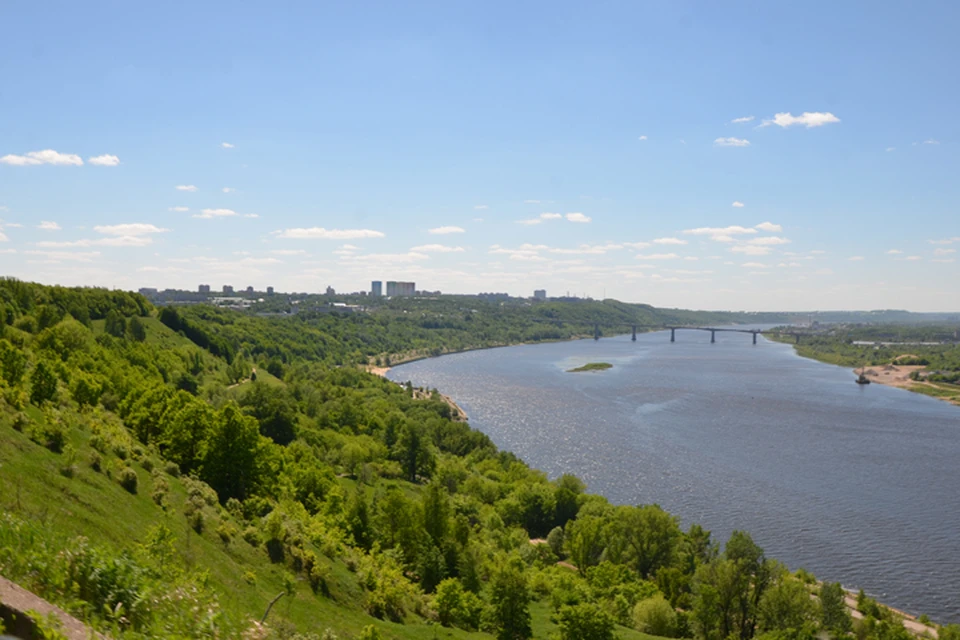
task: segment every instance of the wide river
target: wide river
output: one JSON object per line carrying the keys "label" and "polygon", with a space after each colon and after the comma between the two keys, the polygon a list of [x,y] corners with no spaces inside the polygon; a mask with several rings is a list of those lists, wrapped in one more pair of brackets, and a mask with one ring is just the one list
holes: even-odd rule
{"label": "wide river", "polygon": [[[470,424],[551,477],[570,471],[614,503],[657,503],[689,524],[701,523],[722,543],[734,529],[747,530],[768,554],[794,568],[804,567],[824,579],[863,589],[888,604],[944,622],[960,622],[960,408],[932,398],[881,385],[857,386],[850,370],[798,357],[791,346],[761,339],[755,347],[747,334],[718,333],[715,345],[706,332],[678,331],[676,344],[663,332],[605,339],[519,346],[469,352],[411,363],[391,369],[388,378],[437,389],[453,397],[469,416]],[[615,365],[604,372],[566,373],[569,368],[597,360]]]}

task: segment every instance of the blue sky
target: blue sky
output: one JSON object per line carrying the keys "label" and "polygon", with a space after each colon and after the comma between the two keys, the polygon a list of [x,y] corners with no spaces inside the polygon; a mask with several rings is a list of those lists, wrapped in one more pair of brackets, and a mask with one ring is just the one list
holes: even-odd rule
{"label": "blue sky", "polygon": [[960,8],[956,3],[830,2],[662,2],[514,3],[5,2],[0,7],[0,273],[48,283],[195,288],[200,283],[302,291],[367,289],[371,280],[415,280],[419,288],[449,292],[503,291],[528,296],[536,288],[669,306],[724,309],[907,308],[917,310],[960,310],[960,194],[955,63],[960,54],[955,34]]}

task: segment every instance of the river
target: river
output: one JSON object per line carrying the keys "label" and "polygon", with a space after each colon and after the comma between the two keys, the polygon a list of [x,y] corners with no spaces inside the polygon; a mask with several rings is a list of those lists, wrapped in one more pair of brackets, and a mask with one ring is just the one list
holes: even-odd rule
{"label": "river", "polygon": [[[715,345],[707,332],[677,331],[677,343],[670,343],[668,331],[606,339],[509,347],[461,353],[394,367],[388,378],[437,389],[454,398],[469,416],[470,424],[551,477],[570,471],[614,503],[656,503],[680,517],[684,524],[701,523],[722,543],[734,529],[747,530],[768,553],[794,569],[803,567],[824,579],[863,589],[885,603],[942,622],[960,622],[960,408],[932,398],[881,385],[857,386],[850,370],[798,357],[791,346],[760,339],[755,347],[748,334],[718,333]],[[615,366],[604,372],[566,373],[569,368],[601,360]]]}

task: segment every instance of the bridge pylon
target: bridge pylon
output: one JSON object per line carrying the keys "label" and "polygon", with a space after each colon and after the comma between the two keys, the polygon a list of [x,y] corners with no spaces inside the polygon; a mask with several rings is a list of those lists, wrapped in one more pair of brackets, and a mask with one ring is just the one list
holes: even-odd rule
{"label": "bridge pylon", "polygon": [[636,342],[637,338],[637,334],[636,325],[632,325],[632,341]]}

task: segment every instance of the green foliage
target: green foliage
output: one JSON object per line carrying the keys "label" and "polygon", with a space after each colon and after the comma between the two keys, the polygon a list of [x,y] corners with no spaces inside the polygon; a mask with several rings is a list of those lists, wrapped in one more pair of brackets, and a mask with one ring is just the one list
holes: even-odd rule
{"label": "green foliage", "polygon": [[13,346],[10,342],[5,339],[0,339],[0,372],[8,385],[15,387],[20,384],[27,370],[27,357],[21,350]]}
{"label": "green foliage", "polygon": [[615,636],[614,632],[615,624],[613,618],[595,605],[588,603],[566,606],[561,608],[558,614],[558,618],[560,629],[561,640],[613,640]]}
{"label": "green foliage", "polygon": [[531,597],[529,592],[526,578],[521,570],[514,565],[507,565],[496,572],[492,579],[490,598],[492,609],[492,619],[496,634],[497,640],[523,640],[532,637],[531,620],[528,608]]}
{"label": "green foliage", "polygon": [[136,494],[138,490],[139,479],[135,470],[130,467],[123,467],[118,474],[118,481],[123,488],[132,494]]}
{"label": "green foliage", "polygon": [[632,613],[633,626],[638,630],[651,635],[673,638],[677,636],[677,614],[673,607],[662,596],[658,595],[636,603]]}
{"label": "green foliage", "polygon": [[819,596],[821,617],[820,622],[822,628],[828,630],[833,636],[843,636],[851,630],[852,620],[844,602],[845,594],[840,583],[831,583],[825,582],[821,587]]}
{"label": "green foliage", "polygon": [[780,576],[763,594],[758,604],[758,625],[761,631],[784,631],[790,629],[802,629],[806,627],[813,628],[818,616],[818,611],[805,585],[801,581],[791,578],[784,570]]}
{"label": "green foliage", "polygon": [[52,401],[55,397],[57,392],[57,378],[45,362],[40,361],[36,365],[30,379],[31,384],[30,401],[34,404],[39,406],[48,401]]}

